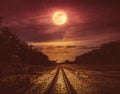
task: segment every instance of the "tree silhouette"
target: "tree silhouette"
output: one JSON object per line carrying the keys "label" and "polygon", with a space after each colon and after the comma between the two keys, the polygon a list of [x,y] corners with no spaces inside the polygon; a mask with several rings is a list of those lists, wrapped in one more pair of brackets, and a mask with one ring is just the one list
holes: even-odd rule
{"label": "tree silhouette", "polygon": [[120,64],[120,41],[115,41],[113,42],[108,43],[101,45],[102,46],[98,49],[95,49],[89,52],[77,57],[76,58],[75,62],[79,64]]}
{"label": "tree silhouette", "polygon": [[20,40],[15,34],[11,33],[7,27],[3,27],[0,31],[1,32],[0,35],[0,63],[4,63],[8,64],[13,63],[30,64],[45,65],[50,65],[51,63],[51,62],[48,58],[48,56],[47,56],[40,51],[38,51],[31,46],[30,46],[25,42]]}

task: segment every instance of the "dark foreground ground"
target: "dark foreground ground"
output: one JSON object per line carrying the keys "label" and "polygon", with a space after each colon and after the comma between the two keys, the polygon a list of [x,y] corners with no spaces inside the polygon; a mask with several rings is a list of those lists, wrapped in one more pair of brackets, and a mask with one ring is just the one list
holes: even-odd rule
{"label": "dark foreground ground", "polygon": [[[78,94],[120,94],[120,67],[118,66],[103,65],[99,66],[97,65],[91,66],[87,66],[69,65],[61,65],[61,67],[63,67],[65,73],[70,83]],[[40,67],[32,66],[24,65],[26,66],[20,65],[16,65],[18,66],[5,66],[7,67],[2,66],[0,70],[0,94],[45,94],[48,87],[55,75],[57,70],[57,67]],[[69,94],[67,91],[63,78],[63,74],[62,74],[61,70],[60,70],[56,79],[56,81],[52,89],[53,93],[51,94]]]}

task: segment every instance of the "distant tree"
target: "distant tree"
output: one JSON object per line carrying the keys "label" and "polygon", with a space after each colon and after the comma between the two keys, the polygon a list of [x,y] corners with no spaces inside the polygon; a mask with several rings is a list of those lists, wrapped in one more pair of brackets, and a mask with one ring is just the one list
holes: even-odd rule
{"label": "distant tree", "polygon": [[77,56],[75,62],[79,64],[120,64],[120,41],[116,41],[108,43],[101,45],[102,46],[98,49],[95,49],[80,56]]}

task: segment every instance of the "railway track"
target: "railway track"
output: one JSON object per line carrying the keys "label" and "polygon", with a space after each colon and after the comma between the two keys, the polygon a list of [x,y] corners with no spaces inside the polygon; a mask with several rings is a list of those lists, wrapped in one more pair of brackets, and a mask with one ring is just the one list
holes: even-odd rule
{"label": "railway track", "polygon": [[[65,85],[67,92],[67,94],[73,94],[77,94],[77,93],[73,87],[70,83],[65,73],[63,68],[62,67],[58,67],[55,75],[53,78],[53,79],[49,85],[45,93],[45,94],[66,94],[66,93],[61,90],[60,92],[59,90],[55,93],[54,92],[55,85],[56,85],[58,80],[60,80],[61,81],[59,77],[58,77],[61,71],[62,79],[63,77],[63,82]],[[62,86],[61,85],[61,87],[62,87]]]}

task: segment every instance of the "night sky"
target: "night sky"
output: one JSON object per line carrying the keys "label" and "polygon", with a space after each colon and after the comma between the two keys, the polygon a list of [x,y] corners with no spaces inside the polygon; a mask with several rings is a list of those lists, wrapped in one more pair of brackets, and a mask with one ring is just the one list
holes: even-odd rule
{"label": "night sky", "polygon": [[[3,25],[7,25],[10,29],[11,32],[13,32],[23,40],[29,43],[30,44],[34,45],[39,49],[43,48],[42,49],[49,57],[50,59],[54,60],[63,61],[67,59],[72,60],[74,60],[75,56],[82,54],[92,49],[99,47],[100,44],[107,42],[118,40],[120,40],[120,1],[118,0],[0,0],[0,14],[3,18]],[[52,17],[54,13],[55,12],[60,10],[66,12],[68,19],[66,23],[64,25],[58,26],[53,23]]]}

